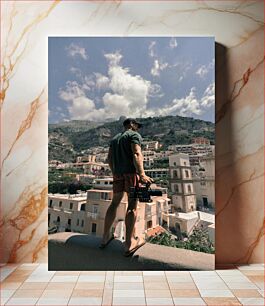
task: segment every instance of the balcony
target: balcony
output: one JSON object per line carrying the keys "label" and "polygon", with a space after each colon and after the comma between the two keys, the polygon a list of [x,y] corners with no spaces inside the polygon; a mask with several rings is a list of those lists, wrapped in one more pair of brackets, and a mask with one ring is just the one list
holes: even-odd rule
{"label": "balcony", "polygon": [[92,219],[98,219],[99,217],[99,213],[87,212],[87,217],[88,217]]}
{"label": "balcony", "polygon": [[68,208],[63,208],[65,209],[61,209],[66,213],[72,214],[73,212],[74,211]]}

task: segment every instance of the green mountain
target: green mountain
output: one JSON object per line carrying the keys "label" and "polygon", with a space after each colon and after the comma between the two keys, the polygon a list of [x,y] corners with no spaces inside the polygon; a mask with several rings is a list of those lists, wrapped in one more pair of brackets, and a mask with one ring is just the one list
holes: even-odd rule
{"label": "green mountain", "polygon": [[[104,123],[87,121],[80,121],[76,120],[57,124],[49,124],[49,161],[54,159],[66,162],[74,161],[77,155],[82,155],[82,151],[97,146],[107,147],[113,136],[123,130],[122,121],[123,123],[124,118],[120,118],[119,120]],[[187,144],[191,143],[194,137],[206,137],[211,141],[211,145],[215,143],[215,128],[214,123],[187,117],[173,116],[167,116],[163,117],[159,117],[137,118],[143,125],[140,132],[144,139],[145,140],[157,140],[163,145],[162,149],[167,149],[168,146],[172,144]]]}

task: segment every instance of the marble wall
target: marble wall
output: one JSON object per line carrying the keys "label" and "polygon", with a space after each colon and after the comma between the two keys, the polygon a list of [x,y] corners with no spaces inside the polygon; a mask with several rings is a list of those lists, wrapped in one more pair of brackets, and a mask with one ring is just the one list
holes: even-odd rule
{"label": "marble wall", "polygon": [[1,255],[0,262],[43,262],[47,260],[47,120],[48,116],[47,85],[47,53],[48,36],[173,36],[214,35],[216,39],[216,122],[217,141],[216,154],[216,263],[245,263],[264,262],[264,211],[263,207],[264,193],[263,189],[264,171],[263,157],[264,143],[263,131],[264,113],[263,107],[264,53],[264,30],[263,1],[241,1],[163,1],[163,4],[159,1],[1,1],[1,189]]}

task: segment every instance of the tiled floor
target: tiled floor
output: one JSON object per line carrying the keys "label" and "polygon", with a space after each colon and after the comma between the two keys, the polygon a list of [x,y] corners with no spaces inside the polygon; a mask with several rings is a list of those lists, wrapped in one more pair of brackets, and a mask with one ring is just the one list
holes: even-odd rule
{"label": "tiled floor", "polygon": [[56,272],[47,270],[47,264],[10,264],[1,266],[1,305],[123,305],[146,305],[150,306],[163,305],[264,305],[264,264],[258,264],[237,266],[223,267],[215,271],[142,271],[105,271],[67,271]]}

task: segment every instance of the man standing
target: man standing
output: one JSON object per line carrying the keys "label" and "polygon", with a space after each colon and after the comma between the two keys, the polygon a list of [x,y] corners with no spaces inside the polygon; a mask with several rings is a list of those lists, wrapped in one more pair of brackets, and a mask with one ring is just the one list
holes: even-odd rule
{"label": "man standing", "polygon": [[[114,137],[111,142],[108,155],[108,162],[113,175],[113,199],[106,213],[104,227],[103,239],[100,247],[103,248],[107,246],[115,237],[110,235],[110,229],[116,217],[117,209],[123,197],[125,192],[129,195],[130,187],[138,186],[139,183],[151,183],[152,179],[145,175],[143,164],[143,156],[141,150],[142,137],[137,131],[143,125],[131,118],[127,118],[123,123],[124,128],[125,130]],[[128,206],[125,218],[126,233],[125,246],[125,256],[129,256],[145,243],[145,241],[134,237],[134,230],[137,213],[137,199],[128,198]]]}

